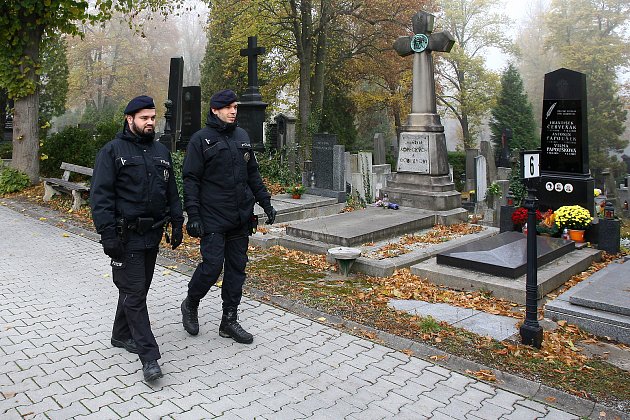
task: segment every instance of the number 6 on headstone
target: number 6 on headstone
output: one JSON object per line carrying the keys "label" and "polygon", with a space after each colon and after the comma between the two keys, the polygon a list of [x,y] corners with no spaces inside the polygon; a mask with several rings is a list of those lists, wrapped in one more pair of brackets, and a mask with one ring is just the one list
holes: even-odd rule
{"label": "number 6 on headstone", "polygon": [[532,151],[521,151],[522,157],[521,161],[523,162],[522,173],[524,179],[535,178],[540,177],[540,150],[534,150]]}

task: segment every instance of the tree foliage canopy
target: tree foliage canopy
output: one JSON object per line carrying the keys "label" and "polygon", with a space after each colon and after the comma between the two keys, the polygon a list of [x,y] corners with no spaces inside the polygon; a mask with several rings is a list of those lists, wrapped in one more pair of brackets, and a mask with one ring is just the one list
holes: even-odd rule
{"label": "tree foliage canopy", "polygon": [[509,144],[510,150],[529,149],[534,149],[540,145],[535,132],[535,124],[532,112],[532,107],[524,91],[523,82],[519,74],[514,65],[510,63],[504,72],[501,77],[501,88],[496,103],[491,112],[492,116],[490,127],[492,135],[491,138],[497,153],[501,150],[502,142],[502,134],[504,129],[508,128],[512,130],[512,139]]}

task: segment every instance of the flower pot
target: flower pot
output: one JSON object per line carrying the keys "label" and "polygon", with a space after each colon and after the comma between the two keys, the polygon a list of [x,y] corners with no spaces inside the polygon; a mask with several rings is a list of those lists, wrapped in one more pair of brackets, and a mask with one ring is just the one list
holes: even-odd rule
{"label": "flower pot", "polygon": [[568,231],[570,239],[574,241],[574,242],[581,243],[585,242],[584,236],[585,230],[569,229]]}
{"label": "flower pot", "polygon": [[301,198],[301,194],[292,194],[292,198],[295,199],[299,199]]}

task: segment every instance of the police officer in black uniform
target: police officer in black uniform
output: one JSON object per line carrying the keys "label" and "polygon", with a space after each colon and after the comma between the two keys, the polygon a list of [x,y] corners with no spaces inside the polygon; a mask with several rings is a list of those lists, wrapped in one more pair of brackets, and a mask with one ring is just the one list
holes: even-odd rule
{"label": "police officer in black uniform", "polygon": [[151,329],[146,300],[153,276],[160,240],[169,223],[172,225],[170,241],[173,250],[181,244],[183,236],[182,229],[184,218],[175,180],[170,153],[165,146],[154,140],[155,110],[153,99],[147,96],[140,96],[131,100],[124,111],[125,119],[123,130],[100,150],[96,159],[92,180],[90,201],[93,219],[105,253],[111,258],[113,280],[119,291],[118,304],[114,321],[111,344],[138,355],[142,363],[145,381],[152,381],[161,377],[162,373],[157,361],[160,357],[159,348]]}
{"label": "police officer in black uniform", "polygon": [[224,270],[221,292],[223,313],[218,333],[223,337],[230,337],[240,343],[252,344],[253,336],[242,328],[237,319],[237,309],[241,300],[247,260],[248,236],[252,231],[253,207],[257,201],[267,214],[267,224],[273,224],[277,213],[271,204],[271,197],[263,183],[251,145],[248,134],[236,124],[237,106],[237,95],[231,90],[222,90],[212,96],[206,126],[191,137],[184,162],[183,171],[185,207],[188,215],[187,230],[190,236],[201,238],[200,245],[202,260],[193,274],[188,286],[188,294],[181,306],[184,328],[191,336],[199,333],[198,308],[200,301],[216,282],[222,270]]}

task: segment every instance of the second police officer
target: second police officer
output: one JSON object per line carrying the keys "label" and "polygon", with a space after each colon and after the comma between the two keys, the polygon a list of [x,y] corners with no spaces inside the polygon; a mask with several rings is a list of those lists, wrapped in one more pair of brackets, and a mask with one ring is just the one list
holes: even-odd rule
{"label": "second police officer", "polygon": [[202,261],[197,267],[189,283],[187,296],[181,306],[184,328],[191,336],[199,333],[198,309],[199,304],[224,269],[221,293],[223,313],[218,333],[223,337],[229,337],[240,343],[251,343],[254,337],[242,328],[237,319],[237,310],[241,300],[247,260],[248,237],[252,230],[251,223],[255,201],[259,203],[266,213],[268,225],[275,221],[276,211],[271,204],[271,197],[263,183],[247,132],[236,125],[236,118],[238,105],[236,93],[227,89],[215,93],[210,100],[211,109],[208,114],[206,126],[192,136],[188,146],[183,168],[184,192],[185,207],[188,215],[187,228],[189,235],[201,238],[200,245]]}

